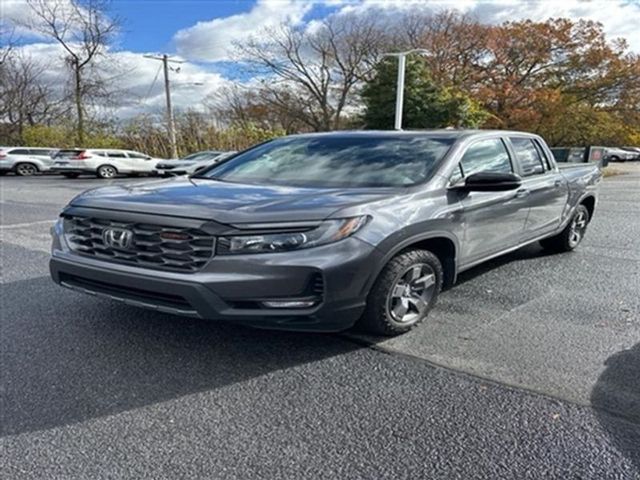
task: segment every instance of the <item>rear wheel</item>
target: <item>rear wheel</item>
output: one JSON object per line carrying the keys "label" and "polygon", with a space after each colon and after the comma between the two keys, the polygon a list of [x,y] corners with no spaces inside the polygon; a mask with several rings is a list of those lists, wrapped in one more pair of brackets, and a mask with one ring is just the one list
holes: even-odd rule
{"label": "rear wheel", "polygon": [[78,178],[80,174],[78,173],[63,173],[62,175],[67,178],[69,179],[73,179]]}
{"label": "rear wheel", "polygon": [[443,271],[441,263],[433,253],[425,250],[410,250],[396,256],[386,265],[374,284],[367,300],[367,306],[360,323],[363,328],[372,333],[392,336],[407,332],[423,321],[435,303],[442,287],[443,277]]}
{"label": "rear wheel", "polygon": [[576,248],[580,243],[584,237],[590,218],[588,209],[583,205],[578,205],[570,222],[560,234],[540,241],[540,244],[546,249],[558,252],[567,252]]}
{"label": "rear wheel", "polygon": [[110,165],[101,165],[97,170],[97,176],[100,178],[105,179],[109,179],[113,178],[117,175],[117,171],[116,168]]}
{"label": "rear wheel", "polygon": [[35,165],[31,163],[20,163],[16,165],[15,170],[16,174],[20,176],[31,176],[35,174],[39,171],[36,165]]}

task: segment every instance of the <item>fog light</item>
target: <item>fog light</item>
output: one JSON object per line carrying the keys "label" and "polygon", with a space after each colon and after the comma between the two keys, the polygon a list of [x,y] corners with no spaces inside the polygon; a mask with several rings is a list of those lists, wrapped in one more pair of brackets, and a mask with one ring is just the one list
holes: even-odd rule
{"label": "fog light", "polygon": [[307,299],[303,300],[300,299],[296,300],[282,300],[262,301],[261,304],[268,308],[281,308],[285,309],[302,308],[309,308],[314,306],[318,302],[314,299]]}

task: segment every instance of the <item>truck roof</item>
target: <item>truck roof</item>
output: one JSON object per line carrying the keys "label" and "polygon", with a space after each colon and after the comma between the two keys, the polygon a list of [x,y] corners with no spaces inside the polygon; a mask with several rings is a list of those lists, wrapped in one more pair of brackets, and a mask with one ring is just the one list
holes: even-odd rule
{"label": "truck roof", "polygon": [[537,135],[527,132],[503,130],[475,129],[418,129],[414,130],[350,130],[310,133],[306,133],[291,135],[296,137],[311,138],[341,137],[345,138],[350,137],[381,137],[396,138],[406,136],[435,136],[443,138],[463,138],[475,136],[481,137],[482,136],[509,135],[528,136],[537,137]]}

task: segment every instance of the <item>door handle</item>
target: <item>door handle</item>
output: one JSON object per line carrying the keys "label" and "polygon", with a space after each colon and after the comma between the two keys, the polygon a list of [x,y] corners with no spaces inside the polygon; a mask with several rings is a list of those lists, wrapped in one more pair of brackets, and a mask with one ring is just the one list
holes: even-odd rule
{"label": "door handle", "polygon": [[516,191],[516,198],[522,198],[528,196],[530,193],[531,192],[527,189],[520,189]]}

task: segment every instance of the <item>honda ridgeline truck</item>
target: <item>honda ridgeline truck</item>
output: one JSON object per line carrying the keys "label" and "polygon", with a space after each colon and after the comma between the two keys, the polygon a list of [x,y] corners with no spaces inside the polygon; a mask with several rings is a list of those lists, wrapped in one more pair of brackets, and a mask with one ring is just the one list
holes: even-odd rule
{"label": "honda ridgeline truck", "polygon": [[579,245],[596,208],[596,188],[602,176],[597,164],[558,167],[547,144],[538,136],[520,132],[443,130],[439,131],[361,131],[295,135],[272,140],[239,153],[229,161],[191,176],[131,185],[112,185],[90,190],[74,198],[64,210],[54,228],[50,269],[54,282],[73,290],[116,300],[138,307],[204,319],[219,319],[266,328],[321,331],[338,331],[359,323],[371,332],[389,335],[404,333],[425,319],[443,288],[453,285],[459,272],[533,242],[556,251],[570,251]]}

